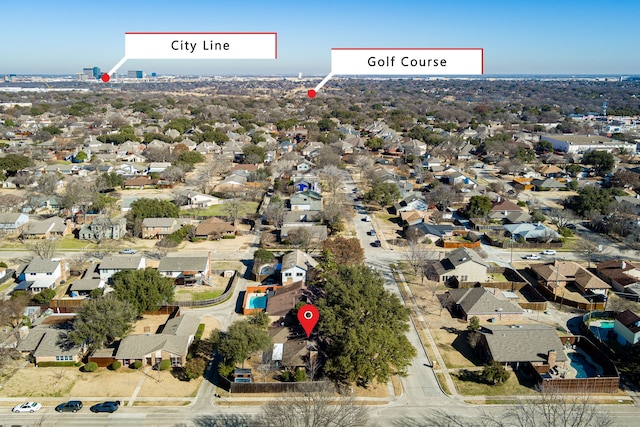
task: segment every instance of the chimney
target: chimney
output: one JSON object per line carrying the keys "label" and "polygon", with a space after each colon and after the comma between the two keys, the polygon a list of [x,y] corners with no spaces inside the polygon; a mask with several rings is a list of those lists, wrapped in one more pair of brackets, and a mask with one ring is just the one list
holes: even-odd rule
{"label": "chimney", "polygon": [[556,351],[554,350],[549,350],[548,353],[548,365],[552,367],[555,366],[556,360]]}
{"label": "chimney", "polygon": [[621,268],[623,271],[626,267],[626,263],[623,259],[621,262]]}

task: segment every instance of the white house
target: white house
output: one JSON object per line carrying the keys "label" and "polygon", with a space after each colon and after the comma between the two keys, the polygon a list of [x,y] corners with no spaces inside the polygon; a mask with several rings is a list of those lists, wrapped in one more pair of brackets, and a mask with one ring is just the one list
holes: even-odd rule
{"label": "white house", "polygon": [[640,316],[629,309],[615,315],[614,326],[614,330],[617,336],[618,342],[623,345],[633,345],[640,342]]}
{"label": "white house", "polygon": [[21,290],[29,290],[35,293],[40,292],[45,289],[54,289],[63,276],[62,264],[60,260],[44,259],[33,259],[18,277],[20,281],[16,289]]}
{"label": "white house", "polygon": [[119,256],[109,256],[102,259],[97,269],[101,280],[107,283],[113,275],[120,271],[127,270],[140,270],[146,268],[146,259],[140,255],[123,255]]}
{"label": "white house", "polygon": [[175,281],[176,285],[188,285],[201,284],[208,279],[210,272],[210,260],[208,256],[176,256],[174,257],[165,257],[160,260],[158,268],[159,273],[166,277],[172,277]]}
{"label": "white house", "polygon": [[188,194],[188,202],[185,208],[205,208],[210,206],[220,204],[220,199],[214,196],[198,193],[196,194]]}
{"label": "white house", "polygon": [[281,282],[284,286],[286,284],[300,281],[304,283],[306,279],[306,275],[309,270],[317,266],[319,264],[310,255],[302,251],[296,249],[296,250],[284,255],[282,259],[281,278]]}

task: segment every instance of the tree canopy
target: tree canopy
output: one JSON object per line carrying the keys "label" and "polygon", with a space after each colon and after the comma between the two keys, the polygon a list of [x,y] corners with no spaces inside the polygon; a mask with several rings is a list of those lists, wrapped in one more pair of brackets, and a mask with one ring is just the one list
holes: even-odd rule
{"label": "tree canopy", "polygon": [[389,182],[376,182],[372,187],[364,196],[364,200],[368,202],[374,202],[382,206],[387,206],[397,201],[400,197],[400,193],[398,188],[396,184]]}
{"label": "tree canopy", "polygon": [[104,298],[94,299],[90,300],[81,306],[77,312],[72,331],[68,335],[69,339],[76,344],[87,342],[91,348],[102,348],[105,344],[109,344],[118,338],[122,338],[128,334],[131,329],[131,326],[137,315],[136,308],[128,302],[114,298],[106,297]]}
{"label": "tree canopy", "polygon": [[396,297],[384,289],[382,277],[364,265],[340,266],[324,275],[324,281],[317,284],[322,287],[324,295],[317,303],[320,314],[318,329],[318,341],[326,359],[324,371],[327,376],[337,381],[350,382],[366,385],[375,379],[384,384],[393,374],[404,375],[416,351],[405,335],[409,328],[409,314]]}
{"label": "tree canopy", "polygon": [[605,189],[593,186],[588,186],[578,190],[578,194],[568,200],[568,206],[578,214],[583,216],[590,212],[597,212],[601,214],[609,214],[613,209],[615,202],[615,200],[610,190]]}
{"label": "tree canopy", "polygon": [[271,343],[271,339],[268,334],[266,326],[263,320],[263,316],[253,316],[255,317],[236,321],[230,326],[226,332],[213,331],[211,339],[223,359],[223,364],[229,367],[233,367],[238,363],[242,362],[248,358],[252,353],[267,348]]}
{"label": "tree canopy", "polygon": [[168,200],[141,198],[131,203],[130,216],[134,219],[157,218],[177,218],[179,215],[179,209],[175,204]]}
{"label": "tree canopy", "polygon": [[599,176],[603,176],[607,174],[613,170],[615,164],[614,155],[606,151],[600,150],[592,150],[586,152],[583,156],[582,160],[582,164],[589,165],[593,167],[595,174]]}
{"label": "tree canopy", "polygon": [[322,249],[331,253],[335,261],[341,264],[361,264],[364,260],[364,252],[360,244],[360,240],[357,238],[347,238],[339,236],[331,239],[324,240],[322,244]]}
{"label": "tree canopy", "polygon": [[481,218],[486,217],[489,213],[492,206],[490,198],[486,196],[472,196],[467,207],[466,213],[468,218]]}
{"label": "tree canopy", "polygon": [[146,311],[151,311],[159,309],[163,303],[167,303],[173,301],[174,293],[174,286],[173,279],[164,277],[155,269],[148,268],[144,270],[125,270],[118,272],[112,276],[115,297],[121,300],[129,302],[135,309],[138,315],[142,315]]}
{"label": "tree canopy", "polygon": [[12,154],[12,153],[0,158],[0,170],[4,170],[9,176],[13,176],[20,170],[33,165],[33,161],[31,158],[18,154]]}

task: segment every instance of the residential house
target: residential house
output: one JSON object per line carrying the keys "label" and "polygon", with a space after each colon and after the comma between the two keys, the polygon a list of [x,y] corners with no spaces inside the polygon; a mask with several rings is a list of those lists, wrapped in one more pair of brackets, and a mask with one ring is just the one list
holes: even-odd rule
{"label": "residential house", "polygon": [[297,233],[306,233],[301,240],[306,241],[302,244],[311,247],[316,246],[327,238],[328,234],[327,226],[323,225],[317,225],[310,223],[303,222],[301,223],[291,223],[283,225],[280,230],[280,241],[284,240]]}
{"label": "residential house", "polygon": [[142,223],[142,238],[147,239],[155,239],[164,237],[172,233],[178,229],[178,222],[176,218],[145,218]]}
{"label": "residential house", "polygon": [[424,142],[414,139],[410,139],[409,141],[403,144],[403,149],[405,154],[414,156],[419,157],[425,155],[427,150],[427,146]]}
{"label": "residential house", "polygon": [[124,237],[127,233],[126,226],[126,218],[120,217],[111,218],[104,216],[99,216],[92,221],[90,225],[83,225],[78,234],[78,238],[81,240],[92,240],[101,241],[107,239],[114,240],[118,240]]}
{"label": "residential house", "polygon": [[636,263],[626,260],[617,260],[613,259],[596,264],[596,274],[616,291],[640,296],[640,266]]}
{"label": "residential house", "polygon": [[34,293],[38,293],[45,289],[54,289],[61,281],[66,279],[66,271],[65,266],[61,260],[34,258],[18,275],[19,284],[14,288],[17,290],[28,290]]}
{"label": "residential house", "polygon": [[159,273],[166,277],[170,277],[174,279],[176,285],[183,285],[187,286],[196,285],[200,285],[208,282],[211,265],[209,256],[175,256],[173,257],[165,257],[160,260],[158,268]]}
{"label": "residential house", "polygon": [[516,204],[506,199],[499,197],[497,201],[493,203],[489,213],[489,218],[502,220],[506,218],[513,213],[519,215],[523,212],[521,208]]}
{"label": "residential house", "polygon": [[158,185],[159,179],[154,179],[149,176],[142,176],[140,177],[131,178],[125,180],[124,185],[124,189],[141,189],[156,188]]}
{"label": "residential house", "polygon": [[534,187],[536,191],[557,190],[566,189],[566,182],[562,182],[552,178],[548,178],[544,179],[534,179],[530,182]]}
{"label": "residential house", "polygon": [[569,360],[565,353],[563,344],[555,329],[549,326],[537,324],[519,324],[517,325],[488,325],[482,328],[479,346],[487,361],[493,361],[503,364],[510,364],[516,369],[521,364],[530,364],[534,366],[543,366],[565,368],[568,364]]}
{"label": "residential house", "polygon": [[414,210],[421,211],[428,211],[428,204],[424,198],[418,195],[413,194],[406,197],[393,205],[393,211],[396,214],[400,214],[401,212]]}
{"label": "residential house", "polygon": [[70,285],[69,292],[73,298],[73,296],[89,296],[93,290],[98,289],[105,289],[106,283],[99,276],[95,277],[91,274],[84,273],[86,274],[83,277],[76,280]]}
{"label": "residential house", "polygon": [[291,211],[307,210],[322,211],[323,209],[322,196],[318,193],[309,190],[303,192],[297,193],[291,196],[290,201]]}
{"label": "residential house", "polygon": [[23,238],[28,239],[47,239],[57,237],[63,237],[73,232],[73,225],[71,220],[65,220],[59,217],[52,217],[44,220],[38,220],[32,219],[23,227],[22,234]]}
{"label": "residential house", "polygon": [[282,256],[281,278],[281,283],[284,285],[299,281],[305,284],[307,273],[313,268],[317,267],[318,263],[309,254],[297,249]]}
{"label": "residential house", "polygon": [[196,237],[211,240],[220,238],[226,235],[234,235],[235,231],[234,225],[222,219],[215,217],[210,217],[199,223],[196,228]]}
{"label": "residential house", "polygon": [[632,311],[628,309],[616,315],[614,321],[614,332],[616,333],[618,342],[623,345],[633,345],[640,342],[640,316]]}
{"label": "residential house", "polygon": [[505,224],[503,227],[508,237],[512,237],[515,239],[523,239],[526,241],[540,241],[538,242],[557,241],[559,238],[558,232],[540,223],[517,223],[515,224]]}
{"label": "residential house", "polygon": [[22,232],[24,226],[29,222],[29,216],[23,213],[0,213],[0,236],[4,237],[7,236],[11,237],[15,237],[19,236]]}
{"label": "residential house", "polygon": [[459,310],[465,321],[474,316],[477,317],[482,321],[522,321],[524,310],[505,298],[498,298],[503,294],[498,293],[498,296],[482,287],[475,287],[471,288],[451,289],[445,294],[455,310]]}
{"label": "residential house", "polygon": [[445,237],[449,237],[453,235],[453,226],[449,224],[441,224],[435,225],[424,222],[419,222],[406,228],[405,235],[422,235],[424,239],[429,239],[433,241],[436,241]]}
{"label": "residential house", "polygon": [[220,199],[214,196],[200,193],[193,194],[188,194],[187,199],[187,205],[184,207],[190,209],[199,208],[205,208],[211,206],[216,205],[220,203]]}
{"label": "residential house", "polygon": [[268,331],[273,343],[270,360],[276,367],[282,369],[284,368],[294,370],[300,368],[304,368],[309,357],[317,357],[317,352],[310,352],[307,345],[306,339],[297,336],[287,327],[274,326],[276,327],[269,327]]}
{"label": "residential house", "polygon": [[140,255],[116,255],[105,257],[101,260],[97,269],[98,274],[101,280],[108,284],[112,276],[118,272],[126,270],[140,270],[146,268],[146,259]]}
{"label": "residential house", "polygon": [[137,361],[141,362],[143,367],[148,366],[156,366],[163,360],[171,360],[171,367],[183,367],[187,360],[189,348],[193,342],[200,320],[195,316],[183,315],[168,320],[159,334],[140,334],[130,335],[121,340],[115,355],[115,359],[121,362],[123,366],[129,366]]}
{"label": "residential house", "polygon": [[322,212],[313,210],[307,210],[303,211],[289,211],[284,214],[283,224],[291,227],[300,226],[310,226],[315,224],[321,221],[322,217]]}
{"label": "residential house", "polygon": [[28,330],[28,334],[19,343],[17,347],[24,357],[30,356],[34,361],[36,366],[42,366],[46,363],[55,366],[56,362],[61,366],[68,366],[68,362],[81,362],[82,358],[86,351],[86,347],[81,345],[69,345],[66,336],[71,328],[72,317],[68,315],[61,315],[53,314],[47,319],[50,324],[46,326],[40,325]]}
{"label": "residential house", "polygon": [[549,292],[556,296],[562,297],[568,286],[575,287],[580,294],[589,300],[604,300],[610,287],[607,283],[600,279],[576,262],[555,260],[553,263],[533,265],[530,267],[536,275],[539,284]]}
{"label": "residential house", "polygon": [[306,301],[305,297],[306,287],[303,281],[297,281],[289,285],[275,288],[268,296],[266,308],[266,312],[268,315],[279,319],[284,317],[301,301]]}
{"label": "residential house", "polygon": [[302,161],[296,165],[296,170],[300,172],[306,172],[312,169],[315,165],[312,163],[308,161]]}
{"label": "residential house", "polygon": [[400,212],[400,217],[402,225],[408,227],[427,221],[431,216],[432,212],[428,211],[414,210],[409,210]]}
{"label": "residential house", "polygon": [[146,170],[146,174],[158,173],[158,174],[163,172],[172,165],[171,164],[170,162],[151,162],[148,166]]}
{"label": "residential house", "polygon": [[465,248],[459,248],[449,253],[447,257],[439,261],[432,262],[427,265],[426,276],[429,280],[445,283],[456,282],[476,282],[483,283],[487,281],[487,270],[489,266],[482,259],[475,251]]}

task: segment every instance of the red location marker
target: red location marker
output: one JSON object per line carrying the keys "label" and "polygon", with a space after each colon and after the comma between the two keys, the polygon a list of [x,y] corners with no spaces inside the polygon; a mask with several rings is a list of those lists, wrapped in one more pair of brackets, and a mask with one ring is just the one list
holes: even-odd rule
{"label": "red location marker", "polygon": [[313,99],[314,98],[316,97],[317,93],[314,89],[309,89],[307,93],[309,98]]}
{"label": "red location marker", "polygon": [[101,80],[105,83],[110,81],[110,77],[109,74],[105,73],[104,72],[101,76]]}
{"label": "red location marker", "polygon": [[319,319],[319,314],[318,309],[314,306],[310,304],[306,304],[298,310],[298,319],[300,323],[305,331],[308,338],[317,323]]}

